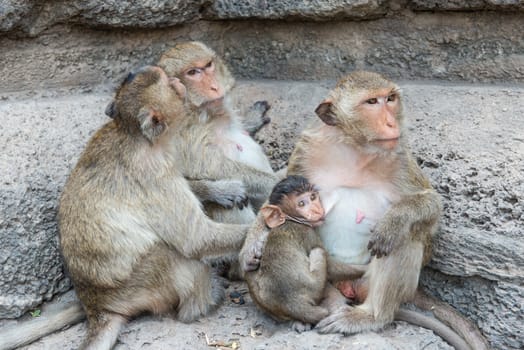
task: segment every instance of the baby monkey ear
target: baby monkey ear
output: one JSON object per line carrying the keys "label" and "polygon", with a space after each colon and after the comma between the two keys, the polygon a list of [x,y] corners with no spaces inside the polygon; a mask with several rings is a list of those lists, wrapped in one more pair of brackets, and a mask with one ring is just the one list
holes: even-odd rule
{"label": "baby monkey ear", "polygon": [[281,208],[275,205],[268,205],[270,204],[263,206],[260,210],[266,224],[269,228],[273,228],[277,227],[281,225],[285,222],[285,215],[282,211]]}
{"label": "baby monkey ear", "polygon": [[332,126],[338,125],[337,124],[336,117],[334,112],[333,109],[334,109],[332,101],[329,98],[325,100],[316,108],[315,112],[320,119],[326,124]]}

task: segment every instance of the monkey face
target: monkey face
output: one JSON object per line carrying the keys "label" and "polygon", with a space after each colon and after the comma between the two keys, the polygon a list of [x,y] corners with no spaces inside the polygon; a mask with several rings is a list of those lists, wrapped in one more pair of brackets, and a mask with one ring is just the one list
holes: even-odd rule
{"label": "monkey face", "polygon": [[214,58],[195,60],[194,65],[184,71],[182,78],[189,90],[191,95],[190,98],[195,104],[200,105],[207,102],[219,100],[224,97],[224,88],[217,76],[215,66]]}
{"label": "monkey face", "polygon": [[360,124],[367,130],[367,141],[379,147],[387,150],[395,148],[400,137],[400,127],[397,119],[399,114],[399,97],[396,89],[382,89],[368,95],[361,99],[357,109],[356,109],[360,120]]}
{"label": "monkey face", "polygon": [[325,213],[324,209],[320,201],[319,195],[317,191],[312,191],[297,195],[293,198],[294,208],[299,217],[302,217],[314,227],[320,226],[323,222]]}

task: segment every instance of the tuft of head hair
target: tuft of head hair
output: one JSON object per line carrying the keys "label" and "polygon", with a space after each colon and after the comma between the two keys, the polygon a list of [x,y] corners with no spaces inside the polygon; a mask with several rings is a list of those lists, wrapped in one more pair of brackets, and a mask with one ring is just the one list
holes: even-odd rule
{"label": "tuft of head hair", "polygon": [[158,61],[157,65],[163,69],[169,77],[177,77],[181,79],[183,74],[187,69],[191,68],[195,61],[206,59],[214,60],[217,72],[223,79],[224,89],[226,92],[232,89],[235,84],[235,80],[227,67],[214,50],[213,50],[201,42],[196,41],[179,43],[172,48],[163,53]]}
{"label": "tuft of head hair", "polygon": [[165,70],[168,76],[178,76],[191,67],[191,66],[196,60],[200,60],[208,58],[211,59],[216,59],[216,54],[213,50],[202,43],[197,41],[193,41],[191,42],[186,42],[178,44],[161,55],[158,65]]}
{"label": "tuft of head hair", "polygon": [[276,205],[281,204],[284,197],[293,194],[300,194],[316,190],[314,187],[305,177],[297,175],[292,175],[285,178],[279,182],[275,185],[269,198],[269,204]]}

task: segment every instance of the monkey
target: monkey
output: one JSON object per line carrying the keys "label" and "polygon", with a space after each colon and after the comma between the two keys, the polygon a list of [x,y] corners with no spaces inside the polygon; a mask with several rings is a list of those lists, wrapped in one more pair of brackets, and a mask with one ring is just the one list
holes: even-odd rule
{"label": "monkey", "polygon": [[[227,93],[234,87],[235,81],[228,68],[213,50],[200,42],[186,42],[179,44],[162,54],[157,64],[165,70],[169,77],[178,77],[187,88],[188,101],[201,113],[188,124],[188,129],[181,134],[177,147],[188,151],[183,163],[187,165],[184,174],[189,180],[196,195],[200,198],[203,185],[199,188],[193,184],[195,180],[209,188],[214,186],[216,182],[210,182],[206,180],[221,180],[225,186],[224,181],[234,181],[229,192],[224,189],[215,192],[240,197],[242,186],[238,186],[239,177],[248,192],[249,202],[244,207],[245,201],[240,205],[225,207],[212,198],[204,203],[205,212],[216,221],[232,223],[252,223],[256,213],[278,179],[274,173],[268,159],[259,145],[249,135],[254,133],[270,120],[264,116],[269,106],[264,100],[256,103],[249,114],[251,123],[246,132],[240,117],[230,108]],[[214,158],[205,157],[201,149],[218,148],[223,152],[214,152]],[[266,185],[261,192],[253,191],[252,184],[260,181],[260,177],[266,177],[257,186]],[[205,168],[206,172],[211,178],[205,178],[201,168]],[[224,166],[224,163],[232,163],[231,167]],[[194,166],[197,162],[200,166]]]}
{"label": "monkey", "polygon": [[[88,333],[82,349],[109,349],[113,347],[122,328],[128,320],[145,312],[174,314],[181,322],[191,322],[209,313],[221,304],[225,295],[223,279],[213,274],[209,266],[201,260],[207,257],[218,257],[239,252],[249,225],[235,225],[215,222],[205,215],[199,202],[180,171],[170,139],[176,136],[176,129],[186,116],[185,88],[177,78],[169,78],[160,67],[147,66],[129,75],[117,89],[114,100],[110,105],[112,120],[100,128],[90,139],[65,184],[59,202],[58,216],[60,249],[64,262],[88,321]],[[2,335],[3,348],[21,346],[11,340],[28,338],[27,329],[17,326],[18,338],[9,334],[9,344]]]}
{"label": "monkey", "polygon": [[[370,263],[364,276],[365,286],[362,304],[354,306],[332,301],[334,310],[316,325],[318,332],[352,334],[359,332],[380,330],[398,315],[406,316],[406,310],[399,310],[401,303],[408,302],[419,296],[417,292],[420,270],[430,261],[432,240],[437,230],[442,204],[439,196],[413,158],[407,143],[400,89],[395,83],[374,72],[356,71],[342,78],[315,111],[319,118],[301,134],[289,159],[288,175],[301,175],[322,188],[320,196],[326,211],[325,223],[317,228],[326,249],[333,258],[353,264]],[[255,233],[251,228],[240,254],[241,267],[245,270],[257,268],[267,236],[265,229]],[[455,334],[457,348],[489,348],[481,333],[476,330],[472,340],[467,338],[469,345]],[[477,329],[461,316],[451,328],[460,330]]]}
{"label": "monkey", "polygon": [[[328,281],[328,260],[320,238],[314,228],[320,226],[324,220],[324,211],[317,189],[302,176],[289,176],[277,183],[270,194],[268,202],[260,210],[260,214],[270,231],[259,269],[245,273],[245,278],[251,295],[256,305],[276,319],[282,321],[290,320],[294,322],[291,327],[298,331],[306,330],[328,315],[328,309],[320,305],[323,299],[325,286]],[[365,271],[361,266],[354,267],[350,266],[344,271],[346,279],[350,275],[355,278],[361,276]]]}
{"label": "monkey", "polygon": [[[279,177],[275,174],[267,157],[260,146],[249,134],[253,134],[260,125],[251,126],[250,130],[246,131],[240,117],[230,107],[227,93],[233,88],[235,81],[228,68],[216,53],[201,42],[187,42],[178,44],[162,54],[157,64],[165,70],[168,76],[178,78],[187,87],[187,99],[194,108],[194,117],[186,119],[185,127],[181,127],[174,146],[179,150],[181,169],[197,197],[203,199],[204,209],[207,215],[219,222],[238,224],[251,224],[256,217],[256,213],[269,194]],[[230,279],[241,279],[243,273],[236,262],[228,257],[227,260],[233,262],[210,261],[215,266]],[[256,102],[248,120],[259,120],[262,114],[262,125],[268,121],[263,119],[268,107],[267,102]],[[225,206],[221,203],[224,197],[233,197],[238,200],[228,201],[232,205]],[[217,196],[206,197],[205,193],[217,193]],[[217,188],[218,183],[223,186]]]}

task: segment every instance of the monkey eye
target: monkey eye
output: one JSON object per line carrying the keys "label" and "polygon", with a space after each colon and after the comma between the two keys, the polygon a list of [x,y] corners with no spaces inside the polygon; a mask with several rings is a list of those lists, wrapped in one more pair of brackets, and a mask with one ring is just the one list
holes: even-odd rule
{"label": "monkey eye", "polygon": [[312,201],[316,200],[317,196],[317,194],[316,193],[312,193],[310,197],[310,198]]}
{"label": "monkey eye", "polygon": [[387,99],[388,102],[392,102],[396,100],[397,96],[396,94],[390,94]]}
{"label": "monkey eye", "polygon": [[213,61],[210,61],[209,63],[205,65],[205,68],[209,68],[213,66]]}
{"label": "monkey eye", "polygon": [[194,68],[189,70],[185,73],[188,75],[191,76],[197,75],[195,74],[200,73],[200,69],[196,68]]}
{"label": "monkey eye", "polygon": [[301,200],[301,201],[298,202],[298,206],[300,207],[304,207],[305,206],[305,202]]}
{"label": "monkey eye", "polygon": [[378,103],[378,102],[377,98],[371,98],[365,101],[368,104],[374,104]]}

